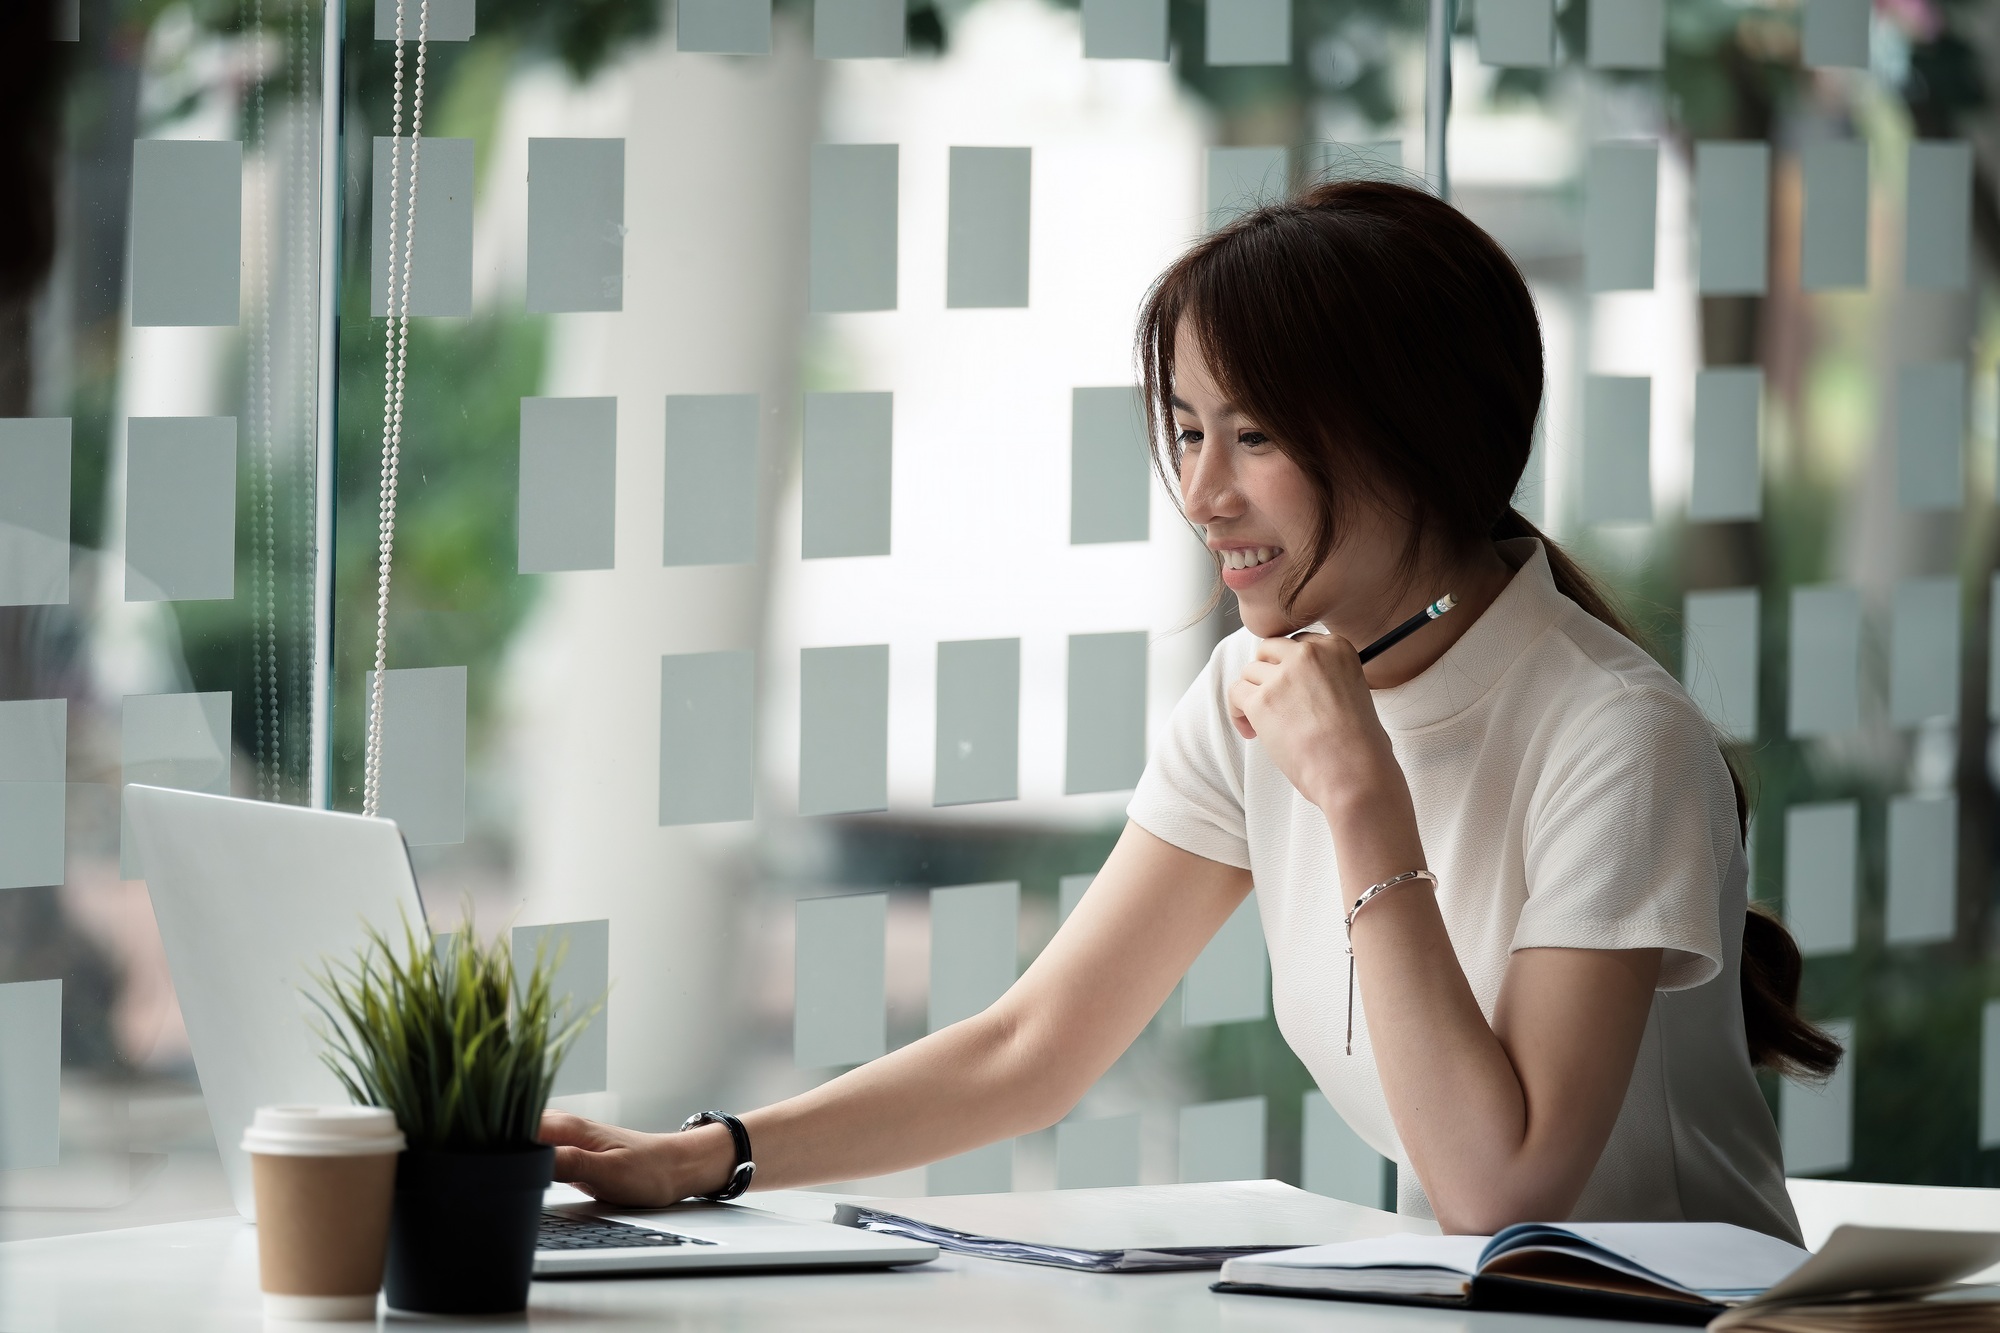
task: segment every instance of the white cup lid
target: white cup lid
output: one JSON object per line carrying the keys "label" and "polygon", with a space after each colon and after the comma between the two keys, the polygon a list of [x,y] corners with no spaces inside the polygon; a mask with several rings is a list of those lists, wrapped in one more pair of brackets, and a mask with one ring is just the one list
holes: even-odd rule
{"label": "white cup lid", "polygon": [[387,1109],[352,1105],[282,1105],[257,1108],[252,1125],[246,1130],[240,1147],[247,1152],[271,1155],[316,1156],[370,1155],[400,1152],[406,1145],[392,1112]]}

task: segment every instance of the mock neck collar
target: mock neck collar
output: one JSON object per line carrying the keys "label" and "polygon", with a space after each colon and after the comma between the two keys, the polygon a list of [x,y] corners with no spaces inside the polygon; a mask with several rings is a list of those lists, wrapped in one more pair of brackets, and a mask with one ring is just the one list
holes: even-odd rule
{"label": "mock neck collar", "polygon": [[1407,732],[1438,723],[1461,713],[1489,691],[1504,676],[1530,644],[1573,603],[1555,587],[1545,548],[1537,538],[1521,537],[1495,543],[1500,556],[1516,571],[1504,588],[1468,630],[1436,662],[1402,685],[1371,691],[1379,717],[1390,732]]}

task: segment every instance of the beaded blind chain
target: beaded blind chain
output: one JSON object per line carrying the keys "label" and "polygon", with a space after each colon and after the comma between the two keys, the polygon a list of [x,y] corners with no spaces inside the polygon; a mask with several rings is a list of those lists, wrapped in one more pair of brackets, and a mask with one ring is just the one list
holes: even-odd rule
{"label": "beaded blind chain", "polygon": [[384,417],[378,525],[378,588],[376,638],[366,741],[363,812],[370,817],[379,814],[382,726],[389,604],[406,367],[412,251],[416,220],[424,93],[429,0],[418,0],[418,22],[410,139],[409,207],[399,227],[406,0],[396,0],[396,48],[394,68],[388,226],[389,251],[384,374]]}
{"label": "beaded blind chain", "polygon": [[1360,894],[1346,914],[1343,922],[1346,939],[1347,969],[1347,1016],[1346,1053],[1352,1055],[1353,1018],[1355,990],[1355,966],[1352,939],[1352,924],[1363,906],[1388,889],[1407,882],[1422,880],[1437,885],[1437,877],[1426,869],[1405,872],[1371,886]]}

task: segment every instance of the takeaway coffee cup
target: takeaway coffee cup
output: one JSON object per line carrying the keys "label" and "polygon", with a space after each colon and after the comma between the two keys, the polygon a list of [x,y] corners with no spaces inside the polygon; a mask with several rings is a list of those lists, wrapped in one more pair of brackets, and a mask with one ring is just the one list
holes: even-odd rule
{"label": "takeaway coffee cup", "polygon": [[373,1319],[383,1273],[397,1160],[406,1143],[390,1110],[357,1106],[280,1106],[259,1108],[240,1145],[252,1158],[261,1284],[266,1314],[285,1319]]}

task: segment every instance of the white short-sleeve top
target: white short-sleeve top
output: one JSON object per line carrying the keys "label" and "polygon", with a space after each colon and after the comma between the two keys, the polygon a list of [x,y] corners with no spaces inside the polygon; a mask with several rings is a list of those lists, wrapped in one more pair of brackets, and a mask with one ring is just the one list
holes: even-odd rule
{"label": "white short-sleeve top", "polygon": [[[1414,680],[1372,695],[1410,788],[1440,910],[1460,966],[1490,1022],[1512,950],[1531,947],[1663,949],[1662,972],[1630,1085],[1610,1139],[1571,1217],[1580,1220],[1694,1220],[1732,1222],[1796,1242],[1799,1228],[1784,1185],[1778,1134],[1748,1059],[1738,983],[1748,873],[1728,774],[1714,731],[1677,682],[1640,648],[1587,613],[1555,587],[1541,542],[1529,537],[1499,544],[1516,572],[1495,602],[1445,654]],[[1292,787],[1257,741],[1244,741],[1229,722],[1226,694],[1258,642],[1246,629],[1224,640],[1179,704],[1129,807],[1130,818],[1162,839],[1209,859],[1250,870],[1271,962],[1274,1014],[1282,1032],[1332,1105],[1363,1140],[1399,1165],[1399,1211],[1430,1214],[1386,1105],[1358,995],[1352,1056],[1343,1052],[1348,1007],[1339,872],[1325,817]]]}

